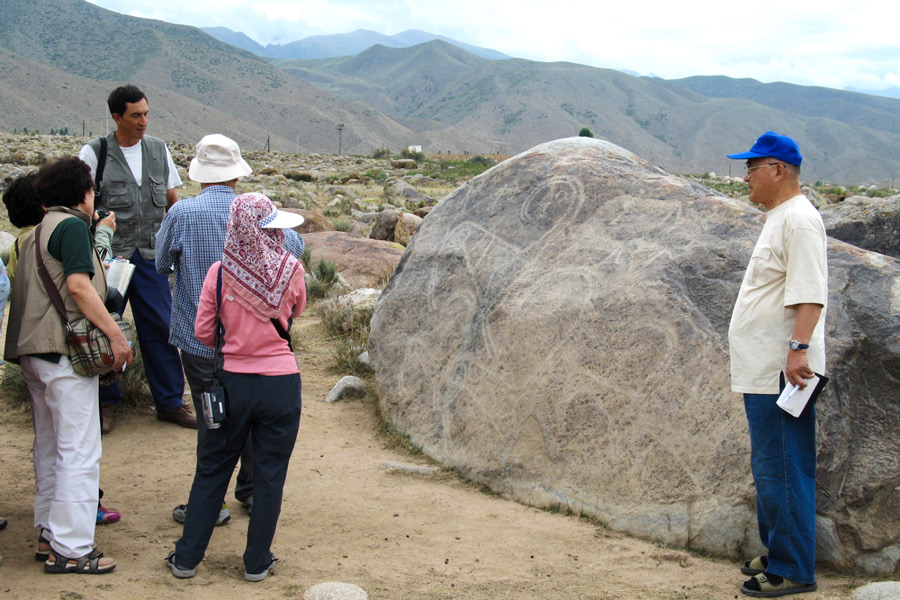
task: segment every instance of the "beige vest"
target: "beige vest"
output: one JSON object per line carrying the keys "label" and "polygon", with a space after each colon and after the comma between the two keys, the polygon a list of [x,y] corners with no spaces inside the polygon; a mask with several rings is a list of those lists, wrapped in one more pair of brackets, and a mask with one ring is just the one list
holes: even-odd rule
{"label": "beige vest", "polygon": [[[14,285],[10,298],[10,311],[5,348],[5,359],[17,363],[20,356],[35,354],[55,353],[68,355],[65,325],[57,310],[53,306],[37,268],[34,230],[21,241]],[[50,207],[42,222],[41,239],[41,252],[48,271],[63,299],[70,322],[85,317],[68,292],[67,280],[62,263],[51,256],[47,246],[52,233],[63,220],[77,217],[90,224],[90,218],[81,211],[60,207]],[[91,279],[92,285],[102,300],[106,298],[107,290],[104,267],[96,250],[92,250],[94,257],[94,275]]]}

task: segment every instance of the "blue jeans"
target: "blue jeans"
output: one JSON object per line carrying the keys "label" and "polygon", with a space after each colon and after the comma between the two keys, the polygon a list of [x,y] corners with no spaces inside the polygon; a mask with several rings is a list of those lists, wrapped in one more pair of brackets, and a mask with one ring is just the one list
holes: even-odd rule
{"label": "blue jeans", "polygon": [[757,494],[757,516],[761,542],[768,550],[768,572],[797,582],[809,584],[815,582],[816,506],[816,414],[815,407],[799,418],[792,417],[776,405],[778,395],[762,394],[744,394],[744,400],[751,441],[751,467]]}
{"label": "blue jeans", "polygon": [[[130,260],[136,267],[124,300],[130,302],[144,367],[157,412],[167,412],[175,409],[183,404],[184,380],[181,363],[177,349],[168,342],[171,317],[171,293],[168,276],[156,272],[155,261],[146,261],[137,250]],[[117,405],[122,397],[118,384],[100,387],[100,401]]]}
{"label": "blue jeans", "polygon": [[254,501],[247,533],[247,542],[243,558],[247,574],[257,574],[266,570],[272,562],[271,546],[281,509],[284,482],[299,427],[301,407],[299,374],[276,376],[233,373],[220,370],[220,379],[227,393],[227,419],[220,428],[207,431],[202,457],[198,464],[189,498],[183,535],[176,543],[175,563],[181,567],[192,569],[203,559],[234,468],[248,437],[252,440]]}

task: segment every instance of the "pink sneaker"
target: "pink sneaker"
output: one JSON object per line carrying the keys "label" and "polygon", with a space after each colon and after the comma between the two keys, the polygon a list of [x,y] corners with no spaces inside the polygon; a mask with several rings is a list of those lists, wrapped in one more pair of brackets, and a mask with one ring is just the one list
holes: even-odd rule
{"label": "pink sneaker", "polygon": [[119,521],[122,515],[117,511],[108,509],[102,506],[102,504],[98,506],[97,516],[97,520],[96,522],[98,525],[112,523]]}

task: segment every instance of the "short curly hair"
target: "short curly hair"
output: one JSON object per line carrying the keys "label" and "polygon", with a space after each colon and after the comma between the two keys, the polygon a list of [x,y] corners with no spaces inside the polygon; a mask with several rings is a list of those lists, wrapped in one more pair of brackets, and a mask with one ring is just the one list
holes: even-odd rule
{"label": "short curly hair", "polygon": [[37,176],[35,172],[17,178],[8,184],[1,198],[7,209],[10,221],[16,228],[23,228],[29,226],[34,226],[40,223],[45,213],[43,205],[34,188],[34,182]]}
{"label": "short curly hair", "polygon": [[45,207],[59,206],[71,208],[83,202],[86,193],[94,187],[90,167],[77,157],[72,156],[61,158],[45,165],[38,171],[33,187]]}

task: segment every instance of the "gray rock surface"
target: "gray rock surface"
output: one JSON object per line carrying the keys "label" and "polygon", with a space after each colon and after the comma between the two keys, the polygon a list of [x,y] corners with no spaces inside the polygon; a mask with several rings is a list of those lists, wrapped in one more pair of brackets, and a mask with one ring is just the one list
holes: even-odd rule
{"label": "gray rock surface", "polygon": [[900,596],[900,582],[894,581],[888,581],[884,582],[876,582],[868,584],[853,591],[852,596],[852,600],[897,600]]}
{"label": "gray rock surface", "polygon": [[[616,529],[662,542],[737,558],[753,555],[759,547],[745,418],[740,396],[730,392],[727,331],[734,299],[765,216],[758,210],[663,172],[630,153],[605,141],[575,138],[543,144],[505,162],[463,185],[439,204],[422,223],[379,302],[372,320],[369,351],[379,388],[383,415],[430,457],[498,491],[532,505],[564,505],[594,515]],[[819,403],[818,512],[833,525],[829,563],[858,569],[856,559],[894,544],[900,533],[899,453],[900,407],[896,386],[900,376],[900,262],[832,240],[829,244],[830,294],[827,326],[830,384]]]}
{"label": "gray rock surface", "polygon": [[0,231],[0,255],[5,257],[9,255],[15,244],[16,236],[4,231]]}
{"label": "gray rock surface", "polygon": [[353,376],[344,376],[335,384],[326,397],[326,402],[332,403],[351,398],[359,398],[364,397],[367,393],[367,387],[365,382],[360,378]]}
{"label": "gray rock surface", "polygon": [[337,582],[327,582],[314,585],[304,592],[303,600],[368,600],[368,594],[361,588],[353,584]]}
{"label": "gray rock surface", "polygon": [[829,235],[856,246],[900,259],[900,195],[887,198],[879,199],[866,199],[868,203],[862,204],[845,202],[822,207],[822,215]]}

